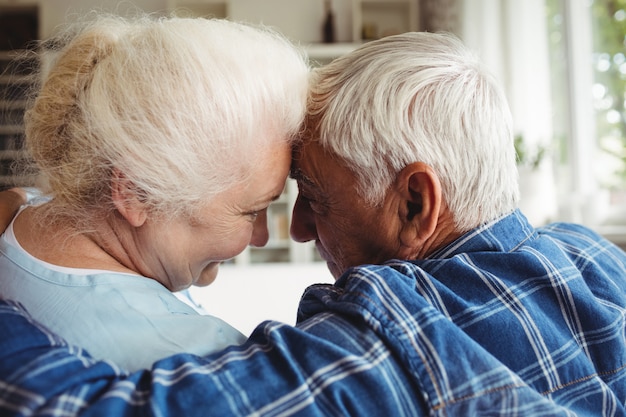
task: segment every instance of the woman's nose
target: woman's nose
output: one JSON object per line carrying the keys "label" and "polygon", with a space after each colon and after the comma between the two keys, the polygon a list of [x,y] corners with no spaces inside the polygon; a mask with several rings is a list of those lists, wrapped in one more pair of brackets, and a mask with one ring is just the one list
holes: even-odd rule
{"label": "woman's nose", "polygon": [[266,245],[269,239],[269,233],[267,225],[267,212],[268,211],[264,210],[259,213],[253,225],[253,230],[250,242],[250,245],[256,247],[262,247]]}

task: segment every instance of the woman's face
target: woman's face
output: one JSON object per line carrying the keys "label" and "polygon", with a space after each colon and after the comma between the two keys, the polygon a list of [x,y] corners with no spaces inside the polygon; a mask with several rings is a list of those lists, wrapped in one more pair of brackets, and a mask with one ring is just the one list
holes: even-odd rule
{"label": "woman's face", "polygon": [[181,218],[152,220],[147,221],[143,246],[147,247],[142,256],[142,260],[151,272],[150,276],[156,279],[172,291],[182,290],[192,285],[204,286],[214,282],[221,262],[230,259],[239,254],[249,245],[256,246],[263,246],[268,242],[267,211],[269,204],[280,196],[283,190],[290,166],[291,150],[288,144],[283,143],[266,147],[261,154],[252,168],[249,180],[221,193],[208,204],[193,221]]}

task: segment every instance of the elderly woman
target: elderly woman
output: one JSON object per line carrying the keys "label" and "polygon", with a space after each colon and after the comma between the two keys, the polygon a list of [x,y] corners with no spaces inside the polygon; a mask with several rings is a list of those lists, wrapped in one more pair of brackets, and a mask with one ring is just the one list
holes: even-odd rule
{"label": "elderly woman", "polygon": [[181,351],[204,354],[245,340],[239,332],[215,317],[201,315],[175,297],[171,292],[214,281],[220,263],[240,253],[247,245],[262,246],[267,242],[266,209],[281,193],[290,167],[291,145],[303,117],[308,73],[305,57],[284,38],[269,30],[221,20],[139,17],[132,19],[101,16],[76,24],[45,44],[57,49],[38,94],[25,117],[27,147],[49,189],[47,203],[23,208],[0,240],[0,295],[23,303],[32,316],[74,344],[82,346],[98,358],[107,359],[130,371],[150,366],[156,359]]}

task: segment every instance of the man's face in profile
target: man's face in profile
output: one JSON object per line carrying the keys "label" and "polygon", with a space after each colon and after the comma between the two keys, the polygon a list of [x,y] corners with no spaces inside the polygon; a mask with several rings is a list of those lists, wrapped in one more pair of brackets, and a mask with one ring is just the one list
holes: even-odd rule
{"label": "man's face in profile", "polygon": [[367,203],[358,195],[355,178],[351,171],[343,165],[337,157],[329,154],[315,141],[306,139],[302,146],[294,152],[291,176],[297,180],[299,192],[293,211],[291,234],[292,238],[299,242],[314,240],[317,249],[336,279],[349,267],[369,263],[380,263],[398,256],[400,247],[398,236],[399,231],[394,216],[398,214],[394,206],[394,199],[386,198],[382,204],[374,207]]}

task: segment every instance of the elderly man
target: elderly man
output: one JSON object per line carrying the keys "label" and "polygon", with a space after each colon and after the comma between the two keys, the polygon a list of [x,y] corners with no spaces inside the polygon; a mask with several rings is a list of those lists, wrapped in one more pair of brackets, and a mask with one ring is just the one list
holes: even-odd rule
{"label": "elderly man", "polygon": [[0,307],[0,409],[4,415],[49,414],[62,409],[65,415],[359,415],[624,415],[626,411],[626,253],[584,227],[559,223],[535,230],[516,208],[518,196],[510,117],[503,94],[477,60],[455,38],[440,34],[413,33],[389,37],[363,45],[355,52],[315,71],[309,101],[309,112],[301,145],[294,153],[292,173],[300,188],[291,231],[297,241],[313,240],[338,282],[310,287],[302,298],[297,327],[269,322],[260,325],[245,344],[205,358],[179,354],[156,363],[152,369],[128,375],[70,346],[31,321],[21,308],[7,301]]}

